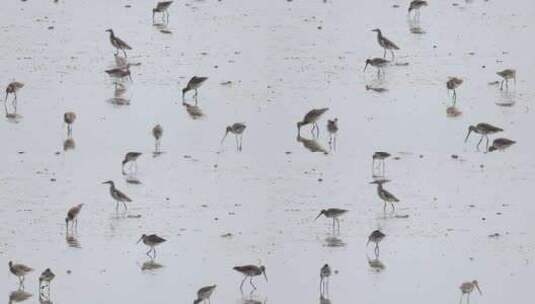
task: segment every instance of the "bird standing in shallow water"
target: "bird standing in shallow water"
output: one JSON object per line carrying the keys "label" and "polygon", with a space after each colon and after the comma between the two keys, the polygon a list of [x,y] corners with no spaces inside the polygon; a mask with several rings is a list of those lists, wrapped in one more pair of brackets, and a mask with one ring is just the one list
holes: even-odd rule
{"label": "bird standing in shallow water", "polygon": [[503,90],[503,85],[505,81],[506,89],[508,89],[508,83],[509,79],[513,79],[514,81],[515,87],[516,85],[516,70],[512,69],[506,69],[495,73],[504,79],[500,82],[500,90]]}
{"label": "bird standing in shallow water", "polygon": [[24,289],[24,285],[25,275],[33,271],[33,268],[27,266],[23,264],[15,264],[14,265],[12,261],[9,261],[8,266],[9,264],[9,269],[12,274],[18,277],[20,286]]}
{"label": "bird standing in shallow water", "polygon": [[[149,251],[146,252],[146,255],[150,257],[151,259],[155,259],[156,257],[156,251],[155,247],[167,241],[164,239],[155,234],[151,234],[149,235],[143,234],[140,238],[137,243],[141,242],[141,241],[146,245],[150,247]],[[154,253],[151,257],[150,253],[152,252]]]}
{"label": "bird standing in shallow water", "polygon": [[336,150],[336,136],[339,128],[338,127],[338,118],[334,118],[333,120],[328,120],[327,125],[327,130],[330,136],[329,141],[329,146],[335,150]]}
{"label": "bird standing in shallow water", "polygon": [[374,250],[376,258],[379,256],[379,243],[383,240],[386,235],[379,230],[375,230],[370,234],[368,238],[367,245],[368,246],[370,242],[376,243],[375,244],[375,250]]}
{"label": "bird standing in shallow water", "polygon": [[453,91],[452,100],[453,98],[453,103],[455,106],[457,96],[456,94],[456,90],[463,82],[463,80],[459,78],[455,77],[449,77],[448,81],[445,83],[449,93],[450,90]]}
{"label": "bird standing in shallow water", "polygon": [[399,50],[399,47],[391,41],[382,35],[382,33],[380,29],[375,29],[371,31],[377,32],[377,40],[380,46],[384,48],[384,52],[383,59],[384,57],[385,59],[387,50],[390,50],[392,56],[392,60],[394,60],[395,56],[394,54],[394,50]]}
{"label": "bird standing in shallow water", "polygon": [[132,48],[125,42],[119,38],[115,36],[113,30],[111,29],[109,29],[105,31],[110,33],[110,41],[112,45],[112,46],[116,48],[116,55],[121,49],[123,52],[125,57],[127,57],[126,51],[124,50],[131,50]]}
{"label": "bird standing in shallow water", "polygon": [[462,283],[460,287],[459,287],[461,291],[460,303],[462,303],[463,298],[466,294],[467,299],[467,303],[470,303],[470,294],[475,290],[473,289],[477,289],[480,295],[482,295],[482,293],[477,280],[473,280],[472,282],[466,282]]}
{"label": "bird standing in shallow water", "polygon": [[389,181],[387,180],[378,180],[370,183],[371,184],[377,184],[377,191],[378,195],[384,203],[384,212],[386,212],[386,209],[387,203],[390,203],[392,208],[392,213],[393,211],[394,213],[395,209],[394,203],[396,203],[400,201],[392,194],[383,188],[383,184]]}
{"label": "bird standing in shallow water", "polygon": [[51,281],[55,278],[55,274],[49,269],[51,268],[46,268],[41,274],[39,278],[39,285],[40,289],[44,289],[46,287],[48,291],[49,294],[50,292],[50,287]]}
{"label": "bird standing in shallow water", "polygon": [[244,123],[235,123],[226,128],[225,134],[221,142],[221,144],[223,143],[228,133],[231,133],[235,135],[236,143],[236,148],[238,151],[242,151],[243,135],[244,130],[245,132],[246,126]]}
{"label": "bird standing in shallow water", "polygon": [[516,143],[517,142],[506,138],[498,138],[496,139],[495,139],[490,147],[489,147],[488,151],[491,152],[497,150],[502,150],[502,151],[508,148],[512,145]]}
{"label": "bird standing in shallow water", "polygon": [[427,1],[421,0],[412,0],[410,4],[408,10],[409,16],[412,10],[416,11],[415,12],[415,18],[419,18],[420,16],[420,8],[421,8],[428,5]]}
{"label": "bird standing in shallow water", "polygon": [[7,109],[7,105],[6,105],[8,98],[9,94],[13,94],[14,96],[13,101],[12,99],[12,104],[15,112],[17,112],[17,93],[20,89],[24,87],[24,84],[20,82],[14,81],[10,83],[9,83],[5,91],[6,92],[5,103],[6,113],[8,112]]}
{"label": "bird standing in shallow water", "polygon": [[199,289],[197,293],[197,298],[198,299],[194,300],[193,304],[199,304],[199,303],[207,301],[209,304],[210,302],[210,298],[216,288],[216,285],[212,285],[210,286],[206,286]]}
{"label": "bird standing in shallow water", "polygon": [[[298,130],[298,135],[300,134],[300,130],[302,126],[310,124],[314,125],[313,126],[311,130],[313,136],[318,137],[319,137],[319,127],[317,124],[317,122],[324,113],[330,109],[328,108],[321,108],[319,109],[315,109],[311,110],[304,116],[303,120],[298,122],[297,124]],[[314,134],[314,129],[316,129],[318,134]]]}
{"label": "bird standing in shallow water", "polygon": [[152,17],[153,19],[153,25],[154,23],[154,18],[156,13],[161,13],[162,15],[163,20],[167,23],[169,22],[169,16],[168,9],[173,2],[174,1],[160,1],[162,2],[158,2],[156,7],[152,9],[153,13]]}
{"label": "bird standing in shallow water", "polygon": [[69,222],[71,222],[71,230],[74,228],[77,232],[77,225],[78,221],[77,218],[84,204],[83,203],[77,205],[73,207],[68,210],[67,216],[65,219],[66,224],[66,228],[67,234],[69,231]]}
{"label": "bird standing in shallow water", "polygon": [[333,222],[333,232],[335,231],[336,223],[338,227],[338,232],[340,232],[340,224],[339,217],[343,215],[348,212],[348,210],[336,208],[330,208],[328,209],[322,209],[318,215],[314,220],[316,220],[322,215],[323,215],[327,218],[332,218]]}
{"label": "bird standing in shallow water", "polygon": [[[368,64],[372,66],[377,68],[377,78],[380,78],[382,73],[383,77],[385,75],[384,70],[383,68],[388,65],[389,61],[382,58],[374,58],[372,59],[367,59],[366,62],[365,67],[363,71],[365,72],[368,65]],[[367,88],[368,90],[368,85]]]}
{"label": "bird standing in shallow water", "polygon": [[494,126],[487,123],[478,123],[476,126],[470,125],[468,129],[468,132],[465,139],[466,143],[468,139],[472,131],[473,132],[481,135],[481,138],[476,147],[477,147],[478,150],[483,138],[486,138],[486,147],[488,150],[489,143],[489,139],[488,135],[497,133],[503,131],[503,129]]}
{"label": "bird standing in shallow water", "polygon": [[198,90],[198,88],[202,86],[206,81],[208,79],[207,77],[203,77],[193,76],[188,82],[185,88],[182,89],[182,98],[184,101],[185,95],[188,91],[194,90],[195,92],[194,96],[195,100],[195,104],[197,104]]}
{"label": "bird standing in shallow water", "polygon": [[372,159],[372,177],[378,176],[374,173],[376,173],[376,160],[377,162],[378,160],[380,169],[381,169],[379,174],[384,177],[385,175],[385,159],[390,157],[392,155],[390,154],[382,151],[378,151],[373,154]]}
{"label": "bird standing in shallow water", "polygon": [[143,154],[140,152],[127,152],[125,155],[124,159],[122,162],[122,174],[124,175],[126,174],[124,168],[127,163],[130,163],[130,172],[133,166],[137,172],[137,164],[136,160]]}
{"label": "bird standing in shallow water", "polygon": [[127,211],[127,207],[126,202],[132,202],[132,200],[126,195],[117,189],[116,188],[113,181],[105,181],[107,182],[103,182],[103,184],[109,184],[110,186],[110,194],[112,197],[116,202],[116,211],[118,211],[119,205],[119,203],[123,203],[125,209],[125,213]]}
{"label": "bird standing in shallow water", "polygon": [[76,119],[76,114],[73,112],[68,112],[64,113],[64,121],[67,125],[68,136],[72,135],[72,125]]}
{"label": "bird standing in shallow water", "polygon": [[152,128],[152,134],[155,139],[155,153],[160,153],[160,141],[163,134],[163,129],[160,124],[158,124]]}
{"label": "bird standing in shallow water", "polygon": [[268,280],[266,273],[266,269],[265,266],[261,265],[260,266],[252,265],[245,265],[243,266],[237,266],[233,267],[234,270],[243,274],[244,275],[244,279],[242,281],[240,285],[240,291],[244,292],[243,291],[243,285],[247,278],[249,278],[250,284],[253,288],[253,290],[256,290],[256,287],[253,282],[253,279],[255,276],[259,276],[263,274],[267,282]]}
{"label": "bird standing in shallow water", "polygon": [[327,263],[321,268],[320,273],[320,295],[328,295],[329,293],[329,277],[331,276],[332,272],[330,267]]}

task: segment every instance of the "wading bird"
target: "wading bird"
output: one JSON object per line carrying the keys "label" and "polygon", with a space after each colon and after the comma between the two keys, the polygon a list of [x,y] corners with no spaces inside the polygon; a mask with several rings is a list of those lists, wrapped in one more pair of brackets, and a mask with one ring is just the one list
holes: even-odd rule
{"label": "wading bird", "polygon": [[487,123],[479,123],[475,126],[471,125],[469,126],[467,136],[466,134],[465,142],[467,142],[471,132],[482,135],[481,136],[481,138],[477,145],[478,150],[483,138],[486,138],[486,147],[488,150],[489,143],[489,139],[488,135],[497,133],[503,131],[503,129],[494,126]]}
{"label": "wading bird", "polygon": [[340,231],[340,223],[339,218],[343,215],[348,212],[348,210],[335,208],[330,208],[328,209],[322,209],[318,215],[314,220],[316,220],[322,215],[323,215],[327,218],[331,218],[333,221],[333,231],[335,231],[336,224],[338,227],[338,231]]}
{"label": "wading bird", "polygon": [[329,293],[329,279],[332,273],[330,266],[326,264],[321,268],[320,273],[320,295],[328,295]]}
{"label": "wading bird", "polygon": [[195,103],[197,103],[198,91],[199,88],[206,82],[208,78],[207,77],[203,77],[193,76],[188,82],[185,88],[182,89],[182,98],[184,101],[185,96],[188,91],[194,90],[195,92],[194,96],[195,100]]}
{"label": "wading bird", "polygon": [[516,143],[517,142],[506,138],[497,138],[496,140],[495,138],[492,144],[489,148],[488,151],[491,152],[497,150],[502,150],[502,151],[508,148],[512,145]]}
{"label": "wading bird", "polygon": [[420,14],[420,8],[421,8],[428,5],[427,1],[421,0],[412,0],[410,4],[408,10],[409,16],[412,10],[416,11],[415,12],[415,17],[418,18],[419,18]]}
{"label": "wading bird", "polygon": [[159,153],[160,152],[160,148],[161,138],[163,134],[163,129],[161,125],[159,124],[158,124],[152,128],[152,134],[155,139],[155,153]]}
{"label": "wading bird", "polygon": [[515,87],[516,85],[516,70],[512,69],[506,69],[495,73],[504,79],[500,82],[500,90],[503,90],[503,85],[505,81],[506,89],[508,89],[508,83],[509,79],[513,79],[514,81]]}
{"label": "wading bird", "polygon": [[371,31],[377,32],[377,40],[380,46],[384,48],[384,52],[383,59],[384,57],[385,59],[387,50],[391,51],[392,59],[393,61],[395,57],[394,53],[394,50],[399,50],[399,47],[391,41],[382,35],[382,33],[380,29],[374,29]]}
{"label": "wading bird", "polygon": [[207,302],[210,303],[210,298],[216,288],[216,285],[212,285],[210,286],[206,286],[199,289],[197,293],[197,299],[194,300],[193,304],[198,304],[203,302]]}
{"label": "wading bird", "polygon": [[71,230],[74,228],[76,231],[78,222],[77,218],[84,204],[83,203],[75,206],[69,209],[67,215],[65,219],[66,225],[66,230],[68,233],[69,229],[69,222],[71,222]]}
{"label": "wading bird", "polygon": [[76,114],[73,112],[65,112],[64,115],[64,121],[67,126],[68,135],[71,135],[72,133],[72,125],[76,119]]}
{"label": "wading bird", "polygon": [[334,150],[336,150],[336,136],[339,129],[338,126],[338,118],[334,118],[333,120],[328,120],[327,125],[327,130],[329,134],[329,145],[332,149],[334,146]]}
{"label": "wading bird", "polygon": [[301,127],[305,125],[312,124],[313,126],[311,130],[313,136],[315,136],[314,131],[315,128],[317,131],[317,133],[316,137],[319,137],[319,127],[316,122],[320,119],[323,114],[329,110],[329,108],[321,108],[319,109],[314,109],[309,111],[304,117],[302,121],[297,122],[298,134],[299,136]]}
{"label": "wading bird", "polygon": [[226,128],[225,134],[221,142],[221,144],[223,143],[228,133],[231,133],[235,135],[236,143],[236,148],[238,151],[242,151],[243,135],[244,130],[245,132],[246,126],[244,123],[234,123]]}
{"label": "wading bird", "polygon": [[9,83],[5,90],[6,94],[5,98],[5,102],[6,114],[7,112],[7,105],[6,105],[8,98],[9,94],[13,94],[14,96],[12,103],[14,110],[16,113],[17,97],[17,93],[20,89],[24,87],[24,83],[23,83],[15,81]]}
{"label": "wading bird", "polygon": [[20,286],[24,289],[24,285],[25,275],[33,271],[33,268],[27,266],[23,264],[15,264],[14,265],[12,261],[9,261],[8,266],[9,264],[9,269],[12,274],[18,277]]}
{"label": "wading bird", "polygon": [[451,91],[453,91],[452,97],[454,105],[456,103],[457,93],[456,95],[456,90],[463,82],[463,80],[459,78],[455,77],[449,77],[448,81],[446,82],[446,86],[448,90],[448,92]]}
{"label": "wading bird", "polygon": [[383,240],[386,235],[379,230],[375,230],[369,235],[368,240],[366,245],[368,246],[370,242],[375,243],[375,249],[374,251],[377,258],[379,255],[379,243]]}
{"label": "wading bird", "polygon": [[480,295],[482,295],[482,293],[477,280],[473,280],[472,282],[466,282],[462,283],[460,287],[459,287],[461,291],[460,303],[462,303],[464,297],[466,294],[467,302],[468,303],[470,303],[470,294],[475,290],[473,289],[477,289]]}
{"label": "wading bird", "polygon": [[168,9],[173,2],[174,1],[160,1],[162,2],[158,2],[156,7],[152,9],[153,14],[152,16],[153,20],[153,24],[155,22],[154,20],[156,12],[157,13],[161,13],[163,21],[167,23],[169,22],[169,14]]}
{"label": "wading bird", "polygon": [[391,203],[390,204],[394,213],[395,209],[394,203],[396,203],[400,201],[392,194],[383,188],[383,184],[389,181],[387,180],[377,180],[379,181],[374,181],[369,184],[377,184],[377,191],[378,195],[380,198],[384,203],[384,212],[386,212],[386,209],[387,203]]}
{"label": "wading bird", "polygon": [[385,175],[385,159],[390,158],[391,154],[382,151],[378,151],[373,154],[372,159],[372,177],[376,177],[376,170],[377,166],[376,165],[376,160],[379,164],[379,168],[381,169],[379,174],[384,177]]}
{"label": "wading bird", "polygon": [[253,278],[257,276],[264,275],[266,281],[268,281],[267,275],[266,274],[266,270],[265,266],[261,265],[260,266],[252,265],[245,265],[241,266],[237,266],[233,267],[234,270],[244,275],[244,279],[242,281],[240,285],[240,291],[244,292],[243,291],[243,285],[245,281],[249,278],[250,285],[253,287],[253,290],[256,290],[256,287],[253,282]]}
{"label": "wading bird", "polygon": [[[155,234],[151,234],[149,235],[143,234],[140,238],[137,243],[141,242],[142,241],[146,246],[150,247],[149,251],[146,252],[146,255],[152,259],[156,259],[156,251],[155,247],[167,241],[164,239]],[[151,257],[150,253],[152,252],[154,253]]]}
{"label": "wading bird", "polygon": [[130,172],[133,166],[137,172],[137,164],[136,160],[143,154],[140,152],[127,152],[125,155],[124,159],[122,162],[122,174],[125,175],[126,173],[124,169],[125,165],[128,163],[130,163]]}
{"label": "wading bird", "polygon": [[374,58],[372,59],[367,59],[366,62],[365,67],[363,71],[366,71],[367,66],[370,65],[376,68],[377,68],[377,78],[380,78],[382,73],[383,77],[385,75],[384,71],[384,67],[388,65],[389,63],[389,61],[385,59],[381,58]]}
{"label": "wading bird", "polygon": [[109,184],[110,186],[109,190],[112,197],[116,202],[116,211],[118,211],[119,206],[119,202],[123,204],[125,209],[125,213],[127,210],[127,206],[126,202],[132,202],[132,200],[126,195],[117,189],[116,188],[113,181],[108,181],[101,183],[103,184]]}
{"label": "wading bird", "polygon": [[132,48],[125,42],[119,38],[115,36],[113,31],[112,29],[108,29],[105,31],[110,33],[110,41],[112,45],[112,46],[116,48],[116,55],[121,49],[123,52],[125,57],[127,57],[126,50],[131,50]]}

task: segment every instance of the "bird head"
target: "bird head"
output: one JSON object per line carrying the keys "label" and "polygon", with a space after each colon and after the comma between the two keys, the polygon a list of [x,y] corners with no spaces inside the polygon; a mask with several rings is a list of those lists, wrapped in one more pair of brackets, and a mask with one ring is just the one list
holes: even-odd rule
{"label": "bird head", "polygon": [[314,220],[317,220],[320,216],[325,214],[326,212],[325,208],[324,210],[323,208],[318,215]]}
{"label": "bird head", "polygon": [[477,280],[473,280],[472,283],[477,289],[480,294],[481,296],[482,294],[482,292],[480,288]]}
{"label": "bird head", "polygon": [[104,32],[110,32],[108,33],[113,34],[113,30],[112,29],[108,29]]}
{"label": "bird head", "polygon": [[468,129],[468,132],[465,139],[465,141],[466,143],[468,139],[470,135],[470,134],[472,131],[476,131],[477,130],[475,126],[471,125],[470,125]]}
{"label": "bird head", "polygon": [[188,87],[186,87],[182,89],[182,96],[184,97],[186,93],[190,90]]}
{"label": "bird head", "polygon": [[14,262],[10,261],[8,263],[9,267],[12,267],[13,263]]}
{"label": "bird head", "polygon": [[298,121],[300,122],[297,122],[297,126],[298,130],[298,132],[303,125],[303,122],[302,121]]}
{"label": "bird head", "polygon": [[488,150],[489,152],[493,152],[494,151],[498,149],[494,146],[490,146]]}
{"label": "bird head", "polygon": [[[363,71],[366,71],[366,69],[369,63],[370,65],[371,61],[372,60],[368,59],[365,61],[365,66]],[[368,86],[365,87],[368,89]]]}
{"label": "bird head", "polygon": [[374,32],[381,33],[381,30],[377,28],[370,31]]}
{"label": "bird head", "polygon": [[142,235],[138,241],[135,243],[137,244],[141,242],[145,237],[146,239],[146,234],[142,234]]}
{"label": "bird head", "polygon": [[104,182],[101,184],[108,184],[112,186],[114,185],[114,182],[110,180]]}
{"label": "bird head", "polygon": [[221,143],[223,143],[223,142],[228,134],[228,133],[232,131],[232,127],[231,126],[227,126],[225,132],[224,137],[222,139]]}

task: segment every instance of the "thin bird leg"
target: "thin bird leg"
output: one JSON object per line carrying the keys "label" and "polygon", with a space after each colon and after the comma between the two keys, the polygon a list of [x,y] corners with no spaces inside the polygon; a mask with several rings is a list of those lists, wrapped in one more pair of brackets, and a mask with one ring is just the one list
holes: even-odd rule
{"label": "thin bird leg", "polygon": [[454,88],[453,93],[453,97],[454,105],[456,103],[457,95],[456,96],[456,91]]}
{"label": "thin bird leg", "polygon": [[243,150],[242,149],[243,143],[243,134],[239,135],[239,143],[240,141],[239,147],[239,151]]}
{"label": "thin bird leg", "polygon": [[78,222],[77,218],[76,218],[73,224],[75,225],[75,231],[78,231]]}
{"label": "thin bird leg", "polygon": [[464,293],[461,293],[459,304],[461,304],[463,299]]}
{"label": "thin bird leg", "polygon": [[124,201],[123,204],[125,208],[125,214],[127,211],[127,205]]}
{"label": "thin bird leg", "polygon": [[243,285],[246,280],[248,276],[244,276],[244,278],[241,283],[240,286],[240,291],[244,292],[243,291]]}
{"label": "thin bird leg", "polygon": [[384,202],[384,213],[386,213],[386,208],[387,204],[385,200]]}
{"label": "thin bird leg", "polygon": [[484,135],[482,135],[479,142],[478,142],[477,146],[476,146],[479,151],[479,147],[484,137]]}
{"label": "thin bird leg", "polygon": [[380,70],[380,68],[377,68],[377,78],[379,79],[381,75]]}
{"label": "thin bird leg", "polygon": [[157,254],[156,255],[156,251],[155,247],[152,247],[153,255],[153,259],[155,259]]}
{"label": "thin bird leg", "polygon": [[152,250],[152,248],[150,248],[146,253],[147,256],[152,259],[152,256],[150,254]]}
{"label": "thin bird leg", "polygon": [[117,202],[116,200],[116,212],[118,212],[119,204],[118,200]]}
{"label": "thin bird leg", "polygon": [[470,293],[468,293],[467,296],[467,304],[471,303],[470,302]]}
{"label": "thin bird leg", "polygon": [[390,49],[392,57],[392,61],[394,61],[395,57],[394,52],[395,51],[391,50]]}
{"label": "thin bird leg", "polygon": [[392,213],[395,213],[395,206],[393,202],[391,202],[392,209]]}
{"label": "thin bird leg", "polygon": [[318,139],[320,134],[320,129],[317,123],[314,123],[314,125],[316,126],[317,134]]}
{"label": "thin bird leg", "polygon": [[510,88],[508,86],[508,79],[505,79],[506,89]]}
{"label": "thin bird leg", "polygon": [[336,133],[333,137],[333,141],[334,145],[333,144],[334,147],[335,152],[336,150],[336,136],[337,138]]}
{"label": "thin bird leg", "polygon": [[153,10],[152,18],[153,26],[155,21],[155,19],[154,21],[155,13]]}
{"label": "thin bird leg", "polygon": [[382,174],[383,178],[385,176],[386,164],[384,158],[382,161]]}
{"label": "thin bird leg", "polygon": [[372,173],[372,177],[375,176],[375,159],[372,159],[372,164],[371,169]]}
{"label": "thin bird leg", "polygon": [[237,151],[241,150],[239,148],[239,142],[238,135],[235,135],[236,147]]}
{"label": "thin bird leg", "polygon": [[251,275],[249,282],[250,280],[250,284],[253,288],[255,291],[257,289],[253,282],[253,278]]}
{"label": "thin bird leg", "polygon": [[386,49],[384,46],[384,53],[383,58],[386,58]]}
{"label": "thin bird leg", "polygon": [[379,256],[379,251],[380,253],[378,243],[376,243],[375,250],[374,251],[376,256]]}
{"label": "thin bird leg", "polygon": [[489,139],[488,135],[485,135],[486,141],[486,149],[488,152],[489,144]]}

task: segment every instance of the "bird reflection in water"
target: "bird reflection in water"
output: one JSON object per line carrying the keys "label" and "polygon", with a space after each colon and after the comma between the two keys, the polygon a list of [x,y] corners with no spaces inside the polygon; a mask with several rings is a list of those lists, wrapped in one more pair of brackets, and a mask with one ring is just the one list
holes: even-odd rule
{"label": "bird reflection in water", "polygon": [[24,301],[32,297],[32,294],[25,291],[21,289],[18,290],[14,291],[12,291],[9,295],[9,304],[15,303],[19,303]]}
{"label": "bird reflection in water", "polygon": [[302,143],[305,148],[311,152],[321,152],[327,155],[328,151],[320,145],[317,141],[313,139],[309,139],[305,138],[298,134],[297,138],[297,142]]}
{"label": "bird reflection in water", "polygon": [[53,302],[51,300],[49,294],[48,296],[41,293],[40,292],[39,299],[39,303],[42,304],[53,304]]}
{"label": "bird reflection in water", "polygon": [[324,295],[320,295],[320,302],[318,303],[323,304],[330,304],[332,303],[330,299],[329,299],[325,296]]}
{"label": "bird reflection in water", "polygon": [[368,264],[370,268],[370,270],[374,271],[378,273],[383,271],[386,267],[379,259],[379,256],[377,255],[376,254],[374,259],[372,259],[368,256],[367,255]]}
{"label": "bird reflection in water", "polygon": [[346,243],[340,238],[336,236],[333,234],[334,235],[329,235],[325,240],[324,239],[325,243],[324,245],[327,247],[345,247]]}
{"label": "bird reflection in water", "polygon": [[65,237],[66,242],[69,247],[74,248],[82,248],[78,239],[75,233],[69,232],[67,230]]}
{"label": "bird reflection in water", "polygon": [[188,103],[184,101],[182,104],[185,108],[189,116],[194,120],[204,117],[204,114],[201,109],[198,105],[193,105]]}
{"label": "bird reflection in water", "polygon": [[130,175],[125,176],[125,182],[129,184],[138,185],[142,184],[142,183],[137,176],[129,174]]}
{"label": "bird reflection in water", "polygon": [[130,99],[124,96],[127,91],[126,85],[122,83],[118,82],[114,82],[114,96],[111,98],[107,100],[112,104],[120,106],[125,105],[129,105],[130,103]]}
{"label": "bird reflection in water", "polygon": [[164,267],[162,264],[158,263],[152,259],[145,261],[141,266],[141,270],[144,271],[152,271],[157,270]]}
{"label": "bird reflection in water", "polygon": [[262,300],[257,297],[253,297],[253,295],[251,294],[247,297],[241,298],[239,302],[239,303],[244,304],[266,304],[267,302],[267,298],[266,298]]}
{"label": "bird reflection in water", "polygon": [[64,140],[63,145],[63,149],[65,152],[70,150],[74,150],[76,148],[76,144],[74,138],[70,137],[68,137],[68,138]]}
{"label": "bird reflection in water", "polygon": [[503,92],[501,89],[500,94],[498,100],[495,104],[502,107],[511,107],[515,105],[515,95],[514,91],[503,90]]}
{"label": "bird reflection in water", "polygon": [[446,113],[447,117],[453,118],[458,117],[462,115],[462,111],[460,111],[454,104],[446,109]]}

